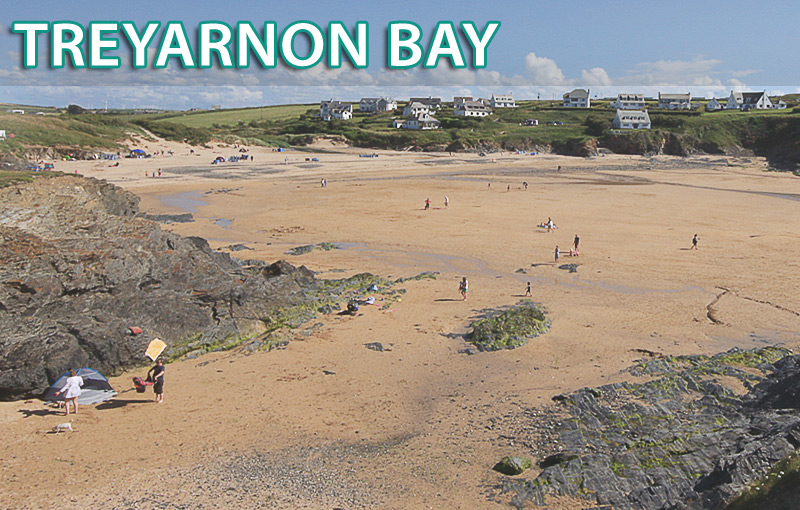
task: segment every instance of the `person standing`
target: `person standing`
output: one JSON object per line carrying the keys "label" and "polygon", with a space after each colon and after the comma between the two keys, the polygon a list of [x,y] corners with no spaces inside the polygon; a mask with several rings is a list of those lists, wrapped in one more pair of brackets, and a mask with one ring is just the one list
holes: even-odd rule
{"label": "person standing", "polygon": [[467,298],[468,286],[468,281],[466,277],[463,277],[459,285],[459,289],[461,294],[464,300],[468,299]]}
{"label": "person standing", "polygon": [[165,368],[163,364],[163,360],[159,358],[156,363],[156,364],[148,373],[148,379],[153,381],[153,387],[155,395],[155,402],[159,403],[163,403],[163,392]]}
{"label": "person standing", "polygon": [[580,254],[579,253],[579,247],[580,239],[578,235],[576,234],[574,238],[574,250],[576,255]]}
{"label": "person standing", "polygon": [[698,249],[698,245],[699,239],[698,234],[694,234],[692,241],[692,247],[689,249]]}
{"label": "person standing", "polygon": [[527,282],[527,287],[526,291],[525,296],[532,296],[531,286],[531,282]]}
{"label": "person standing", "polygon": [[425,201],[425,205],[424,210],[429,210],[431,202],[431,201],[428,197]]}
{"label": "person standing", "polygon": [[444,200],[445,208],[449,208],[449,197],[445,195]]}
{"label": "person standing", "polygon": [[76,370],[72,369],[69,373],[69,375],[63,388],[55,393],[57,397],[60,393],[64,393],[66,415],[70,415],[70,402],[72,402],[75,414],[78,414],[78,404],[77,400],[81,393],[81,387],[84,383],[82,377],[78,376]]}
{"label": "person standing", "polygon": [[558,263],[560,255],[560,253],[558,245],[556,245],[554,255],[554,259],[556,263]]}

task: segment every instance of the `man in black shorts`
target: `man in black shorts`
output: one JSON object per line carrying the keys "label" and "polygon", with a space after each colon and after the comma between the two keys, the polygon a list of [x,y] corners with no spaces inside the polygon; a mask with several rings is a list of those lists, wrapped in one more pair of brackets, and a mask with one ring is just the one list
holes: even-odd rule
{"label": "man in black shorts", "polygon": [[163,403],[163,391],[165,368],[163,364],[163,360],[159,358],[155,367],[152,368],[148,373],[148,379],[152,378],[154,392],[156,396],[154,401],[158,403]]}

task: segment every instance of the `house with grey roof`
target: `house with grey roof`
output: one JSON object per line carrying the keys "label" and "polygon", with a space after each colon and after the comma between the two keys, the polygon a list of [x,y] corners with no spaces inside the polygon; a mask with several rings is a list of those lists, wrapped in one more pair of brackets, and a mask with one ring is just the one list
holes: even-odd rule
{"label": "house with grey roof", "polygon": [[417,102],[428,106],[432,109],[440,109],[442,106],[442,102],[441,98],[435,97],[430,97],[425,98],[413,98],[415,97],[410,98],[409,103]]}
{"label": "house with grey roof", "polygon": [[659,92],[658,102],[657,107],[659,108],[671,110],[686,110],[691,109],[691,93],[681,94],[665,94]]}
{"label": "house with grey roof", "polygon": [[391,98],[385,97],[378,98],[362,98],[359,103],[359,112],[383,112],[394,111],[397,107],[397,101]]}
{"label": "house with grey roof", "polygon": [[516,108],[516,104],[512,94],[491,94],[491,108]]}
{"label": "house with grey roof", "polygon": [[468,117],[485,117],[493,113],[491,108],[478,101],[464,101],[458,103],[454,108],[454,115]]}
{"label": "house with grey roof", "polygon": [[590,92],[589,90],[579,89],[574,89],[574,90],[563,95],[563,102],[562,106],[568,108],[591,108]]}
{"label": "house with grey roof", "polygon": [[636,111],[634,110],[626,110],[618,109],[615,117],[612,122],[612,129],[651,129],[651,121],[647,110]]}
{"label": "house with grey roof", "polygon": [[417,101],[411,101],[403,108],[403,116],[415,116],[421,113],[427,113],[431,114],[434,108],[427,104],[422,103]]}
{"label": "house with grey roof", "polygon": [[429,113],[423,112],[405,120],[402,124],[396,127],[408,129],[423,130],[439,129],[441,127],[441,123],[431,115]]}
{"label": "house with grey roof", "polygon": [[333,119],[342,120],[348,120],[352,118],[352,104],[340,102],[341,101],[328,100],[330,101],[322,101],[320,105],[319,117],[324,121],[329,121]]}
{"label": "house with grey roof", "polygon": [[628,110],[643,110],[646,106],[645,98],[643,94],[619,93],[615,102],[610,103],[610,107],[617,109]]}
{"label": "house with grey roof", "polygon": [[760,92],[736,92],[732,91],[726,105],[726,109],[738,109],[742,110],[759,109],[772,109],[774,105],[764,91]]}

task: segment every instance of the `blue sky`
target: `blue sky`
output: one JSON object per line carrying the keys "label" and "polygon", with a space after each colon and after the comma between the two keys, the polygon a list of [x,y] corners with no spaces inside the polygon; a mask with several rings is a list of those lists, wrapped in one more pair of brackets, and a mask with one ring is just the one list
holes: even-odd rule
{"label": "blue sky", "polygon": [[[591,88],[593,96],[607,96],[623,91],[655,95],[660,91],[690,91],[696,96],[727,96],[731,89],[767,90],[770,94],[799,92],[796,23],[797,4],[788,1],[746,2],[739,0],[702,2],[676,1],[521,1],[493,2],[465,0],[416,3],[376,0],[275,2],[271,1],[73,1],[42,0],[35,2],[4,2],[0,17],[0,101],[51,105],[80,104],[86,107],[143,107],[175,108],[208,107],[211,103],[231,107],[294,102],[314,102],[324,98],[355,100],[363,96],[389,95],[400,99],[420,95],[476,95],[511,92],[521,99],[558,97],[575,87]],[[22,36],[9,32],[12,21],[53,21],[72,20],[87,26],[90,21],[135,21],[140,28],[148,21],[181,21],[191,30],[204,21],[250,21],[258,27],[265,21],[275,21],[279,32],[295,20],[310,20],[324,27],[331,21],[343,21],[349,28],[357,21],[368,21],[370,28],[370,65],[367,70],[329,69],[323,64],[301,72],[287,68],[238,70],[185,70],[174,64],[164,71],[123,68],[114,71],[49,69],[44,58],[36,70],[22,69]],[[389,21],[410,20],[422,27],[426,42],[438,21],[474,21],[480,29],[490,20],[501,21],[501,27],[489,47],[487,68],[455,70],[442,66],[434,70],[391,71],[385,68],[385,37]],[[124,58],[130,53],[124,43],[119,54]]]}

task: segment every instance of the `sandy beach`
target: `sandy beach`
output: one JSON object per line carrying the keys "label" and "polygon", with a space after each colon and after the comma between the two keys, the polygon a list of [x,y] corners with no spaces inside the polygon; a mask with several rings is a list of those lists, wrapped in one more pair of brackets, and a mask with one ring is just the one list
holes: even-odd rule
{"label": "sandy beach", "polygon": [[[363,150],[324,140],[307,151],[248,148],[254,160],[210,165],[215,157],[239,154],[231,145],[199,148],[163,141],[143,141],[136,147],[175,153],[141,160],[58,162],[55,169],[110,181],[138,195],[147,214],[193,214],[194,222],[162,225],[180,234],[205,237],[216,250],[243,243],[248,249],[231,253],[235,257],[304,265],[322,278],[340,278],[367,271],[392,280],[431,271],[438,277],[396,284],[407,291],[393,307],[363,306],[358,316],[323,315],[301,327],[286,348],[249,355],[233,350],[168,364],[163,405],[133,391],[130,377],[145,374],[146,368],[111,379],[120,396],[111,402],[84,408],[73,419],[74,433],[49,434],[65,417],[37,400],[0,404],[1,508],[75,508],[89,504],[101,508],[509,509],[492,466],[505,455],[536,455],[529,445],[516,443],[512,432],[532,421],[530,410],[550,405],[553,395],[628,378],[625,368],[648,356],[715,353],[735,347],[800,346],[800,178],[767,170],[760,158],[607,156],[584,159],[549,155],[416,153]],[[517,350],[468,354],[464,335],[470,322],[486,312],[524,300],[526,283],[531,281],[532,299],[546,307],[552,330]],[[292,247],[333,242],[339,249],[289,256]],[[560,500],[550,508],[589,508],[588,501]],[[465,275],[471,284],[468,299],[462,301],[457,282]],[[580,236],[580,256],[568,256],[575,235]],[[550,217],[559,228],[551,232],[536,226]],[[698,250],[690,250],[693,234],[699,234]],[[364,346],[380,341],[382,353]]]}

